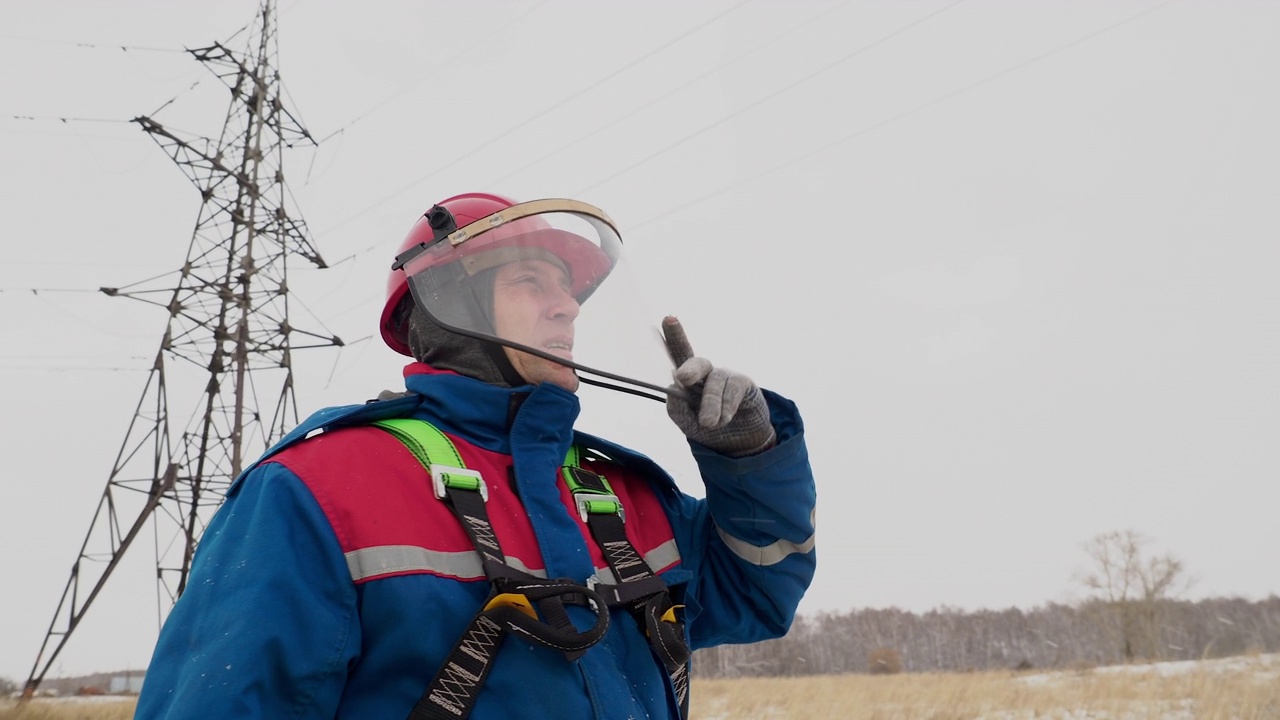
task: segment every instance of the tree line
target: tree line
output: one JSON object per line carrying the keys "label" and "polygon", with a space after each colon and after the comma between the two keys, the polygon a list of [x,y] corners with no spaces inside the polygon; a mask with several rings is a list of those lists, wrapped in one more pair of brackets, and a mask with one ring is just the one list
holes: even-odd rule
{"label": "tree line", "polygon": [[963,611],[944,607],[919,614],[898,609],[864,609],[799,617],[784,638],[747,645],[730,645],[696,651],[693,675],[700,677],[786,676],[846,673],[964,671],[1002,669],[1062,668],[1117,664],[1129,661],[1190,660],[1238,655],[1253,652],[1280,652],[1280,597],[1273,595],[1257,602],[1239,598],[1216,598],[1197,601],[1162,599],[1143,606],[1140,614],[1116,601],[1094,599],[1077,605],[1049,604],[1032,609]]}

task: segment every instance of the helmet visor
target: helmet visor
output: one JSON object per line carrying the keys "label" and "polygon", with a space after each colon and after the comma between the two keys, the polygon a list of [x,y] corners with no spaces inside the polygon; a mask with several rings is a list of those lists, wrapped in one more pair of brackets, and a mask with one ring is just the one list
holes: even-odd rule
{"label": "helmet visor", "polygon": [[621,239],[611,220],[598,208],[573,200],[538,200],[514,205],[455,230],[440,239],[402,256],[411,294],[416,304],[441,326],[454,332],[503,345],[516,370],[530,382],[555,381],[564,386],[578,371],[653,389],[664,387],[670,373],[652,327],[657,323],[640,317],[639,295],[624,264]]}

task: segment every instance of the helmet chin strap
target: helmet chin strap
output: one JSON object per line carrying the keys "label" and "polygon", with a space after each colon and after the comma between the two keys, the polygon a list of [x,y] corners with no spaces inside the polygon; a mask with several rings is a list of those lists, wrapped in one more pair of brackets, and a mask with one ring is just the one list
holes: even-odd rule
{"label": "helmet chin strap", "polygon": [[579,381],[585,384],[646,398],[666,404],[666,396],[659,396],[645,391],[616,384],[608,383],[579,375]]}
{"label": "helmet chin strap", "polygon": [[513,387],[529,384],[527,380],[521,376],[511,363],[502,346],[495,342],[482,340],[481,344],[484,350],[508,386]]}
{"label": "helmet chin strap", "polygon": [[[480,271],[474,275],[461,280],[474,300],[467,305],[467,311],[471,318],[471,326],[487,330],[492,334],[496,335],[494,316],[494,283],[498,267],[492,267]],[[528,384],[511,363],[502,346],[494,342],[481,339],[481,344],[485,352],[505,382],[512,387]]]}
{"label": "helmet chin strap", "polygon": [[[526,353],[571,369],[576,371],[580,381],[586,384],[647,398],[659,402],[665,403],[668,395],[684,397],[683,393],[677,388],[664,387],[578,364],[544,351],[492,336],[449,326],[442,326],[453,332],[479,340],[487,346],[496,346],[505,359],[505,353],[501,353],[501,347],[506,347],[516,351]],[[606,378],[620,384],[608,383],[594,378],[584,377],[583,373]],[[520,384],[527,384],[527,380],[521,379]],[[658,394],[651,394],[645,390],[653,391]]]}
{"label": "helmet chin strap", "polygon": [[[463,304],[466,317],[455,318],[453,323],[446,322],[414,299],[417,311],[423,313],[428,321],[441,330],[477,341],[505,384],[512,387],[529,384],[528,380],[519,374],[504,351],[504,347],[531,355],[575,370],[582,383],[665,403],[668,395],[682,396],[678,389],[663,387],[578,364],[545,351],[503,339],[497,336],[493,315],[493,282],[497,271],[496,267],[483,270],[470,277],[458,277],[453,280],[462,284],[472,297],[472,302]],[[486,332],[462,328],[460,323]],[[615,382],[609,382],[586,375],[596,376]],[[449,270],[432,270],[440,273]]]}

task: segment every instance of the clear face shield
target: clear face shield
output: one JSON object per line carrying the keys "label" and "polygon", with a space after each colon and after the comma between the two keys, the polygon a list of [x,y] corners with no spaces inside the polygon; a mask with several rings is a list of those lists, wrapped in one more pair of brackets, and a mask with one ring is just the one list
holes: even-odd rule
{"label": "clear face shield", "polygon": [[670,384],[670,368],[657,327],[657,318],[645,318],[640,290],[625,262],[621,239],[611,220],[598,208],[573,200],[547,199],[518,204],[461,227],[453,226],[451,217],[428,217],[436,231],[436,239],[405,251],[396,260],[408,275],[410,292],[417,306],[448,331],[503,345],[513,366],[528,382],[551,382],[575,391],[578,381],[665,400],[665,387]]}

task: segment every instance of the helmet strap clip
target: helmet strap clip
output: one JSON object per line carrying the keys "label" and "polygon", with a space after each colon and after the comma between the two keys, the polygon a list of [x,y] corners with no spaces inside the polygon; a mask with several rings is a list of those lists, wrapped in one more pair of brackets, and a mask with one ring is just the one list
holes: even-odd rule
{"label": "helmet strap clip", "polygon": [[427,249],[444,239],[457,230],[456,220],[450,211],[437,203],[423,215],[433,231],[433,240],[421,243],[397,255],[392,266],[392,270],[399,270]]}

